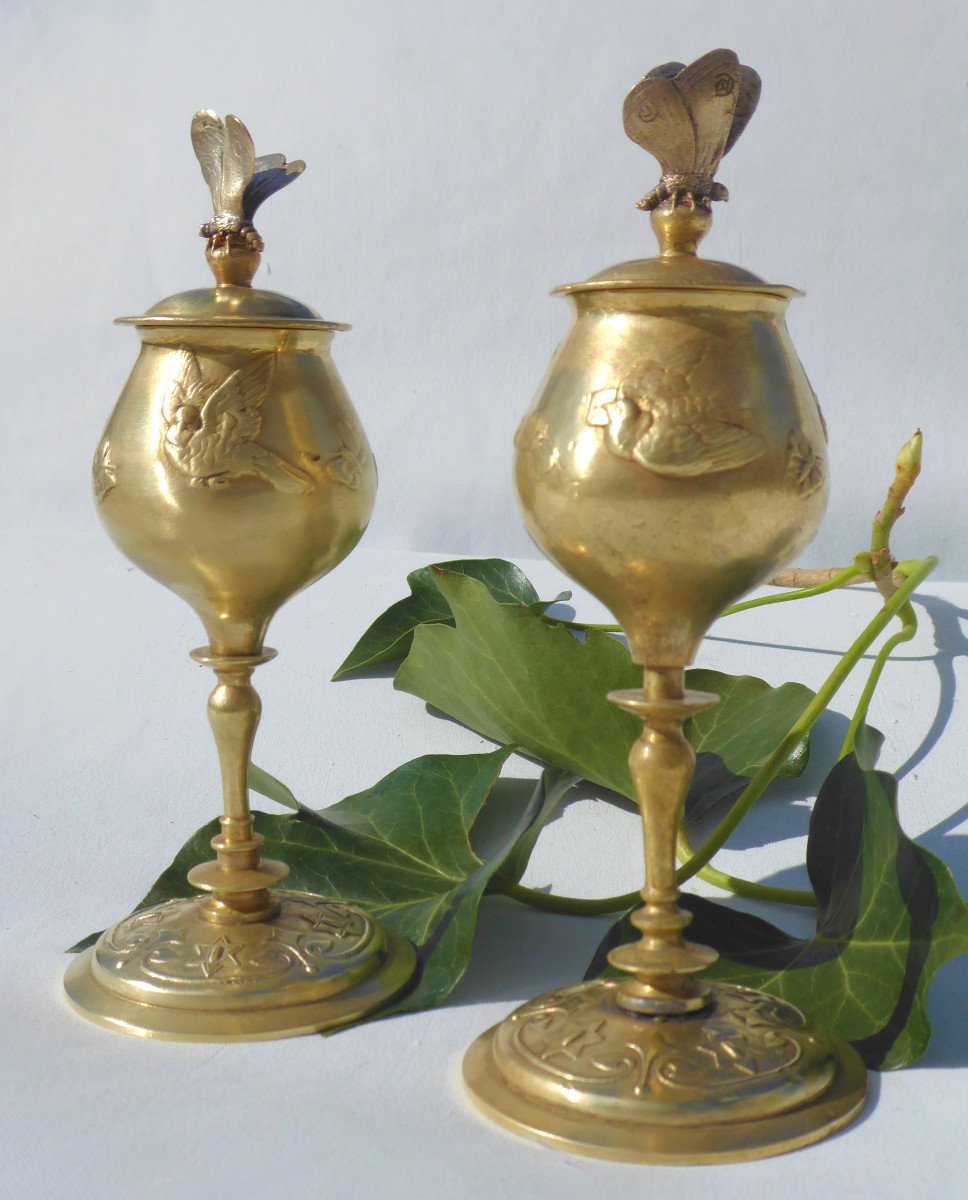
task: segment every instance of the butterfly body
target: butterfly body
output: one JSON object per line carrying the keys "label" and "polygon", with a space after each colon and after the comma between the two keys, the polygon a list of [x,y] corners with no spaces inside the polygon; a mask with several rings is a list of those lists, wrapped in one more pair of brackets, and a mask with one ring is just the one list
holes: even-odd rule
{"label": "butterfly body", "polygon": [[628,92],[623,109],[623,122],[628,136],[658,159],[663,173],[660,182],[636,206],[651,211],[664,203],[709,209],[711,201],[728,199],[728,190],[713,177],[722,159],[741,134],[758,103],[761,85],[758,73],[740,63],[731,50],[713,50],[688,66],[675,62],[656,67]]}
{"label": "butterfly body", "polygon": [[213,216],[201,227],[200,234],[220,245],[233,236],[243,240],[252,250],[261,251],[264,247],[253,225],[255,212],[267,198],[294,180],[306,167],[302,161],[287,162],[281,153],[255,157],[253,141],[245,125],[235,115],[227,115],[224,122],[211,110],[201,110],[193,117],[191,129],[192,144],[213,201]]}

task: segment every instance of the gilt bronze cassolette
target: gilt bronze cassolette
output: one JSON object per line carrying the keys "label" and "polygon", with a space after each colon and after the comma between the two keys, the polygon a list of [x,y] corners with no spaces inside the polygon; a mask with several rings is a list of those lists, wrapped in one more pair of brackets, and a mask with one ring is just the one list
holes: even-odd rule
{"label": "gilt bronze cassolette", "polygon": [[412,947],[357,907],[301,893],[273,890],[289,872],[284,863],[262,858],[248,803],[247,768],[260,713],[260,700],[250,681],[254,668],[276,655],[263,644],[269,619],[290,596],[330,571],[353,549],[366,527],[376,494],[376,467],[364,434],[329,355],[333,334],[345,328],[291,298],[250,286],[264,247],[252,221],[261,202],[300,175],[305,164],[274,155],[256,158],[249,133],[239,119],[202,111],[192,121],[192,141],[213,199],[213,217],[200,229],[217,286],[180,293],[123,322],[137,327],[143,348],[95,453],[93,481],[98,514],[115,543],[137,566],[184,598],[201,618],[209,643],[191,656],[217,674],[208,709],[221,769],[224,809],[213,861],[195,867],[187,877],[202,895],[147,908],[111,927],[66,972],[66,996],[85,1017],[128,1034],[183,1040],[235,1040],[274,1037],[326,1028],[358,1017],[399,992],[415,967]]}
{"label": "gilt bronze cassolette", "polygon": [[642,937],[608,955],[617,977],[563,987],[524,1005],[473,1043],[463,1069],[471,1094],[487,1113],[514,1130],[571,1151],[619,1159],[672,1163],[719,1162],[767,1156],[808,1144],[846,1125],[862,1108],[867,1083],[863,1065],[852,1048],[826,1035],[793,1006],[747,988],[707,982],[699,975],[718,955],[682,937],[690,917],[677,905],[675,834],[695,760],[682,725],[717,697],[684,690],[684,670],[716,615],[803,550],[821,521],[828,494],[823,418],[784,325],[787,302],[799,292],[696,254],[711,221],[711,202],[728,198],[714,174],[757,106],[760,78],[729,50],[715,50],[688,66],[675,62],[654,69],[631,90],[623,106],[625,131],[662,164],[662,181],[642,200],[660,245],[658,257],[619,264],[585,282],[558,288],[575,304],[575,321],[516,437],[516,485],[528,531],[547,556],[608,606],[624,628],[633,660],[644,667],[643,690],[613,692],[609,699],[641,718],[645,726],[628,762],[644,825],[646,883],[633,922]]}

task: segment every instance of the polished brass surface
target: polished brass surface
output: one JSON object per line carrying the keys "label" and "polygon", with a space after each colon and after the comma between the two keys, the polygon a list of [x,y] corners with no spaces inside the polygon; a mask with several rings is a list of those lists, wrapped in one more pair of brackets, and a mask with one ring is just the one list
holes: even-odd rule
{"label": "polished brass surface", "polygon": [[630,1015],[618,1001],[615,981],[575,984],[534,999],[477,1039],[464,1058],[464,1077],[473,1099],[487,1115],[512,1131],[574,1153],[626,1161],[683,1165],[743,1161],[782,1153],[813,1143],[847,1125],[863,1107],[867,1079],[862,1063],[850,1047],[823,1034],[796,1009],[763,994],[728,985],[713,985],[710,1005],[703,1015],[661,1018]]}
{"label": "polished brass surface", "polygon": [[103,434],[93,464],[93,490],[99,516],[118,547],[143,570],[184,598],[199,615],[210,641],[192,656],[217,675],[207,708],[220,762],[224,808],[213,861],[195,867],[188,879],[204,896],[159,906],[118,923],[69,969],[65,985],[71,1003],[93,1021],[140,1036],[211,1040],[267,1037],[324,1028],[355,1018],[398,993],[416,965],[413,948],[358,910],[314,897],[272,891],[288,874],[284,863],[262,858],[249,809],[246,774],[262,705],[250,679],[255,668],[276,655],[263,644],[268,623],[280,604],[339,564],[361,538],[374,504],[377,470],[362,429],[329,355],[333,334],[347,326],[324,320],[298,300],[250,287],[263,245],[252,221],[260,202],[298,176],[304,166],[274,154],[257,159],[248,132],[238,119],[203,111],[192,122],[192,141],[212,195],[213,217],[201,227],[217,286],[170,296],[141,316],[121,319],[139,329],[141,353]]}
{"label": "polished brass surface", "polygon": [[752,114],[759,96],[759,78],[730,51],[717,49],[688,67],[673,62],[657,68],[631,90],[623,110],[627,134],[659,158],[664,177],[645,201],[659,245],[658,257],[611,266],[585,282],[561,287],[574,304],[575,320],[516,438],[515,480],[525,524],[536,543],[557,564],[609,607],[625,630],[633,660],[644,666],[643,689],[611,694],[610,700],[643,719],[643,733],[630,752],[630,773],[643,821],[646,876],[642,906],[631,918],[642,937],[608,955],[622,981],[570,987],[528,1004],[474,1044],[465,1062],[465,1079],[480,1106],[510,1127],[578,1152],[635,1160],[674,1162],[727,1161],[773,1154],[815,1141],[850,1121],[863,1104],[867,1078],[856,1052],[815,1030],[794,1008],[758,994],[706,983],[699,974],[717,958],[714,951],[684,940],[689,915],[679,908],[675,874],[675,836],[695,761],[682,725],[717,697],[683,690],[683,674],[711,622],[730,604],[803,550],[823,517],[828,489],[825,435],[820,409],[788,336],[783,314],[796,289],[766,282],[745,269],[696,257],[711,220],[711,201],[728,198],[712,175]]}
{"label": "polished brass surface", "polygon": [[107,1028],[140,1037],[190,1041],[258,1040],[312,1032],[337,1026],[380,1006],[402,989],[414,970],[414,952],[409,942],[381,926],[356,907],[297,893],[275,892],[277,916],[253,922],[215,923],[205,918],[201,900],[176,901],[146,909],[118,923],[69,967],[65,980],[66,998],[83,1016]]}

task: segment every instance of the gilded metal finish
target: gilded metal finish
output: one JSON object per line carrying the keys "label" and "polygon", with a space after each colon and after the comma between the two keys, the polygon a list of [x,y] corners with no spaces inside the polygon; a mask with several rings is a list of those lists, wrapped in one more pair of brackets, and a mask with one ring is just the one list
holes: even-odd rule
{"label": "gilded metal finish", "polygon": [[487,1114],[511,1130],[573,1153],[628,1161],[679,1164],[743,1161],[785,1152],[815,1142],[848,1124],[862,1108],[867,1074],[851,1048],[831,1042],[790,1005],[736,986],[716,985],[703,1018],[646,1018],[629,1014],[617,1001],[618,984],[601,981],[573,985],[531,1000],[479,1038],[464,1057],[464,1077],[474,1099]]}
{"label": "gilded metal finish", "polygon": [[712,179],[722,159],[742,133],[758,104],[762,82],[754,69],[740,64],[732,50],[714,50],[688,66],[675,61],[654,68],[628,94],[622,111],[626,135],[657,158],[663,170],[661,182],[636,206],[651,211],[665,202],[696,204],[708,209],[712,200],[728,200],[727,188]]}
{"label": "gilded metal finish", "polygon": [[338,1025],[384,1002],[403,986],[413,971],[413,952],[408,942],[365,915],[359,908],[303,894],[274,892],[278,913],[273,920],[225,923],[200,920],[198,900],[181,900],[146,909],[118,923],[69,967],[65,982],[67,998],[83,1015],[108,1028],[138,1036],[191,1041],[253,1040],[314,1031]]}
{"label": "gilded metal finish", "polygon": [[625,131],[660,159],[664,178],[644,202],[660,245],[658,258],[618,264],[587,281],[560,288],[576,306],[574,323],[516,437],[516,485],[527,529],[544,553],[609,607],[625,630],[633,660],[645,667],[643,688],[609,696],[644,722],[628,762],[644,828],[646,879],[642,906],[632,918],[642,938],[610,952],[609,962],[626,976],[621,982],[574,985],[525,1006],[476,1042],[465,1059],[465,1079],[481,1107],[512,1128],[578,1152],[636,1160],[671,1162],[727,1161],[773,1154],[812,1142],[847,1123],[862,1107],[867,1078],[855,1051],[811,1027],[797,1010],[763,995],[707,983],[698,974],[715,960],[716,952],[683,939],[690,916],[678,907],[674,841],[695,759],[682,727],[690,716],[716,701],[716,696],[684,691],[683,672],[710,624],[723,609],[800,552],[814,534],[827,502],[827,460],[822,416],[784,325],[785,308],[796,289],[770,284],[740,268],[697,258],[696,250],[711,221],[711,200],[727,198],[712,174],[756,108],[760,79],[730,51],[718,50],[690,65],[665,64],[635,86],[624,104]]}
{"label": "gilded metal finish", "polygon": [[269,1037],[323,1028],[356,1018],[398,992],[416,965],[413,948],[358,910],[313,897],[271,891],[289,873],[284,863],[262,858],[249,809],[246,773],[262,705],[250,679],[255,668],[276,654],[263,645],[267,626],[276,609],[294,593],[327,573],[351,551],[366,527],[375,498],[376,470],[365,436],[328,353],[334,332],[343,328],[286,296],[250,287],[263,245],[251,221],[261,202],[304,169],[276,154],[256,159],[248,132],[239,120],[202,111],[192,122],[192,140],[212,193],[214,216],[202,229],[217,286],[169,297],[141,316],[121,319],[139,328],[142,350],[94,455],[93,489],[99,515],[115,543],[136,565],[184,598],[198,613],[210,642],[192,655],[217,675],[207,708],[221,768],[224,811],[212,861],[192,869],[188,879],[204,895],[151,908],[114,926],[66,974],[67,997],[84,1015],[109,1027],[144,1036],[210,1040]]}

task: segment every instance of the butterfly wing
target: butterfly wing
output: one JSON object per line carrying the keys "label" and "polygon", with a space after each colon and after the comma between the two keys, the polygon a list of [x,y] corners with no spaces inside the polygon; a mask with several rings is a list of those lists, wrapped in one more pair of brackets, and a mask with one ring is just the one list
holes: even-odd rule
{"label": "butterfly wing", "polygon": [[225,132],[222,154],[221,179],[221,200],[220,213],[241,219],[243,215],[243,195],[255,171],[255,157],[252,139],[245,125],[236,116],[228,115],[225,120]]}
{"label": "butterfly wing", "polygon": [[285,187],[301,174],[306,164],[299,159],[288,164],[282,154],[263,156],[256,160],[254,174],[243,195],[243,217],[248,223],[253,220],[255,212],[268,197]]}
{"label": "butterfly wing", "polygon": [[273,168],[284,167],[286,164],[285,157],[281,152],[257,157],[254,166],[254,174],[258,174]]}
{"label": "butterfly wing", "polygon": [[623,122],[627,136],[658,159],[664,174],[692,171],[696,150],[693,126],[685,100],[675,83],[667,75],[651,73],[638,82],[628,94],[623,105]]}
{"label": "butterfly wing", "polygon": [[757,72],[744,64],[740,69],[739,89],[732,123],[723,153],[728,153],[748,123],[758,104],[761,88],[761,80]]}
{"label": "butterfly wing", "polygon": [[191,138],[193,147],[201,168],[203,176],[211,194],[214,210],[219,212],[221,204],[222,157],[223,153],[224,127],[219,117],[212,110],[199,110],[192,119],[191,128]]}
{"label": "butterfly wing", "polygon": [[678,74],[672,84],[679,92],[689,115],[694,132],[694,158],[688,169],[706,175],[714,174],[724,154],[734,118],[740,86],[740,65],[735,52],[726,49],[712,50],[688,66]]}
{"label": "butterfly wing", "polygon": [[678,62],[670,62],[652,68],[647,74],[645,78],[660,76],[670,79],[674,78],[677,74],[685,68],[685,64]]}

